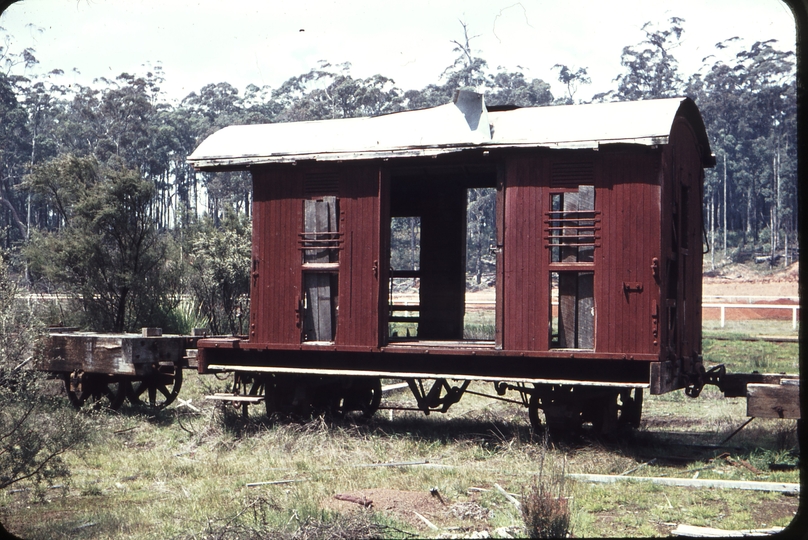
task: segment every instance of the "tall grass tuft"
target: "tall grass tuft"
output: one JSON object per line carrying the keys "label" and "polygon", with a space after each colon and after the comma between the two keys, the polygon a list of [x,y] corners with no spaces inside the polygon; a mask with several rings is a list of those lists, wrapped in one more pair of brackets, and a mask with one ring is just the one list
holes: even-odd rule
{"label": "tall grass tuft", "polygon": [[521,510],[526,530],[527,536],[531,538],[568,538],[571,534],[571,517],[570,498],[566,494],[565,464],[559,472],[554,470],[549,475],[545,473],[545,456],[547,452],[547,440],[545,439],[541,454],[539,471],[528,491],[522,498]]}

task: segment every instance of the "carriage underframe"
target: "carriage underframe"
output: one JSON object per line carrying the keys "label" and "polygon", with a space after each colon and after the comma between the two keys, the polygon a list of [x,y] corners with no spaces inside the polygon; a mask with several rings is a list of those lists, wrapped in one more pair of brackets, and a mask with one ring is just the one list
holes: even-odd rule
{"label": "carriage underframe", "polygon": [[[527,408],[533,429],[576,430],[589,424],[597,433],[610,433],[622,426],[639,427],[644,392],[662,389],[651,378],[660,376],[659,362],[617,359],[571,358],[568,350],[563,359],[512,355],[503,358],[501,351],[434,349],[407,352],[386,350],[357,352],[314,350],[310,348],[294,351],[245,350],[231,347],[238,341],[218,340],[207,340],[198,357],[199,373],[234,372],[233,392],[218,394],[213,398],[231,402],[246,413],[247,405],[264,401],[267,414],[306,416],[325,413],[344,414],[354,412],[370,417],[378,408],[445,413],[467,393],[513,403]],[[382,392],[389,388],[409,388],[416,406],[402,406],[382,402]],[[478,392],[480,385],[470,386],[472,382],[492,384],[491,393]],[[579,378],[582,373],[589,375],[587,379]]]}

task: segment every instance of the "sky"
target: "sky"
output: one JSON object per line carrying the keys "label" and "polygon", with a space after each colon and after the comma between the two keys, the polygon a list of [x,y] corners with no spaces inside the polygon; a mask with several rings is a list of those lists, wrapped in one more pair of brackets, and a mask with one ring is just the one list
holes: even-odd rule
{"label": "sky", "polygon": [[178,100],[210,83],[227,82],[242,91],[249,84],[277,88],[285,79],[307,72],[323,60],[335,64],[351,62],[351,75],[361,79],[378,73],[392,78],[400,89],[418,89],[435,82],[457,56],[452,40],[463,41],[462,21],[468,26],[472,49],[495,70],[500,66],[551,83],[556,97],[565,93],[552,66],[558,64],[587,69],[593,83],[581,88],[575,98],[585,98],[613,88],[612,79],[621,72],[620,55],[623,48],[644,40],[643,23],[654,22],[665,28],[671,16],[685,19],[682,46],[673,52],[685,76],[698,70],[704,57],[716,53],[715,43],[739,35],[747,44],[777,38],[781,50],[795,50],[794,19],[788,7],[779,0],[622,0],[614,2],[591,0],[413,0],[402,1],[304,0],[25,0],[11,5],[0,17],[11,53],[31,47],[40,63],[36,70],[42,74],[58,67],[66,72],[62,82],[88,85],[97,77],[113,78],[122,73],[143,74],[159,62],[165,73],[164,91],[169,100]]}

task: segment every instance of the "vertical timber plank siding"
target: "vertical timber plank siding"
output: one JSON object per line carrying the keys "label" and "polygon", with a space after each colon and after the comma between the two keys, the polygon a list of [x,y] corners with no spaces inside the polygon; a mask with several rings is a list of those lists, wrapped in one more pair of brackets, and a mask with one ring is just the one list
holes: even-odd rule
{"label": "vertical timber plank siding", "polygon": [[[660,188],[658,184],[659,154],[647,152],[638,153],[604,152],[602,159],[603,187],[600,191],[602,214],[602,241],[596,273],[597,337],[598,352],[657,353],[659,348],[653,345],[653,307],[659,296],[659,288],[653,276],[652,259],[660,256]],[[640,284],[641,290],[635,289]]]}
{"label": "vertical timber plank siding", "polygon": [[298,325],[298,300],[301,294],[301,255],[298,249],[297,236],[303,224],[301,196],[301,184],[298,180],[297,171],[288,166],[271,170],[259,169],[253,173],[254,194],[253,220],[254,258],[257,254],[257,275],[253,281],[251,318],[255,326],[251,330],[251,341],[258,343],[289,344],[300,344],[300,329]]}
{"label": "vertical timber plank siding", "polygon": [[[666,210],[662,216],[660,271],[662,286],[660,305],[660,346],[665,352],[681,357],[686,357],[701,353],[701,313],[702,217],[701,200],[703,188],[703,171],[697,139],[689,123],[683,118],[677,118],[674,122],[669,143],[663,155],[663,175],[662,207]],[[687,215],[687,224],[682,226],[683,214],[681,204],[683,183],[689,190]],[[680,238],[686,236],[686,248],[676,244],[674,237]]]}
{"label": "vertical timber plank siding", "polygon": [[388,344],[388,322],[389,314],[388,305],[389,299],[390,249],[391,233],[390,229],[391,223],[390,188],[391,177],[389,167],[381,166],[379,172],[379,220],[380,224],[379,231],[379,239],[378,280],[376,309],[378,326],[377,331],[377,343],[381,346]]}
{"label": "vertical timber plank siding", "polygon": [[340,259],[340,299],[336,345],[375,347],[379,345],[379,297],[382,260],[380,255],[381,245],[380,171],[378,166],[369,165],[347,169],[341,176],[340,197],[341,229],[344,233],[344,249]]}
{"label": "vertical timber plank siding", "polygon": [[689,189],[686,230],[688,251],[682,274],[684,294],[680,294],[683,304],[683,342],[681,352],[683,356],[692,356],[701,353],[701,306],[702,286],[701,275],[703,260],[703,242],[702,238],[703,226],[702,204],[704,171],[700,160],[697,139],[690,123],[680,117],[674,123],[671,135],[671,144],[677,157],[681,181]]}
{"label": "vertical timber plank siding", "polygon": [[549,343],[549,276],[546,270],[550,255],[542,240],[544,212],[546,204],[542,180],[546,178],[546,160],[539,156],[518,156],[510,159],[506,165],[505,182],[507,193],[505,197],[504,266],[504,309],[503,348],[513,350],[547,350]]}
{"label": "vertical timber plank siding", "polygon": [[[258,341],[263,335],[264,318],[262,314],[266,312],[265,305],[266,298],[260,285],[260,277],[262,272],[267,271],[261,267],[262,257],[262,247],[264,242],[263,237],[266,226],[263,221],[266,215],[263,208],[266,204],[267,196],[264,182],[259,182],[257,174],[253,176],[252,229],[250,297],[250,316],[249,337],[250,341]],[[263,261],[265,266],[267,261]]]}

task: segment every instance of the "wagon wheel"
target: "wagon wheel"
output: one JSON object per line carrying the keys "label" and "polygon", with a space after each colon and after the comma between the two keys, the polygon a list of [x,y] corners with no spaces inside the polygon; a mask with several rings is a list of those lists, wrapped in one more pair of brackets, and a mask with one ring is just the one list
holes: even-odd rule
{"label": "wagon wheel", "polygon": [[269,376],[264,381],[264,399],[267,416],[270,417],[277,413],[286,413],[290,411],[294,396],[296,387],[291,379],[279,379],[273,376]]}
{"label": "wagon wheel", "polygon": [[156,371],[128,385],[126,396],[133,405],[144,406],[157,410],[165,408],[175,400],[182,386],[182,368],[172,365],[160,365]]}
{"label": "wagon wheel", "polygon": [[534,432],[539,433],[543,430],[543,425],[539,416],[540,404],[538,396],[533,392],[530,396],[528,403],[528,409],[529,419]]}
{"label": "wagon wheel", "polygon": [[590,421],[592,424],[592,432],[597,435],[609,436],[614,434],[617,430],[618,424],[619,409],[617,403],[618,393],[610,393],[604,396],[600,396],[587,400],[584,405],[582,415],[585,421]]}
{"label": "wagon wheel", "polygon": [[64,379],[67,395],[70,402],[76,409],[90,408],[97,409],[104,407],[115,410],[121,406],[126,397],[126,383],[101,375],[84,373],[80,375],[67,375]]}
{"label": "wagon wheel", "polygon": [[631,388],[620,391],[620,403],[618,406],[619,412],[618,427],[626,426],[636,429],[640,426],[642,412],[643,394],[643,388],[638,388],[634,389],[634,397],[631,396]]}
{"label": "wagon wheel", "polygon": [[[546,427],[550,432],[557,431],[569,432],[579,430],[583,422],[581,406],[568,398],[572,391],[571,387],[561,387],[548,390],[543,388],[540,393],[538,385],[531,394],[528,404],[529,419],[535,432],[540,432]],[[546,426],[542,422],[539,415],[539,410],[543,410]]]}
{"label": "wagon wheel", "polygon": [[381,379],[377,378],[363,380],[355,380],[353,385],[343,400],[342,412],[356,411],[360,411],[364,418],[370,418],[376,413],[380,406],[382,390]]}
{"label": "wagon wheel", "polygon": [[372,380],[368,388],[369,398],[362,410],[363,417],[370,418],[378,411],[381,401],[382,390],[381,379],[377,378]]}

